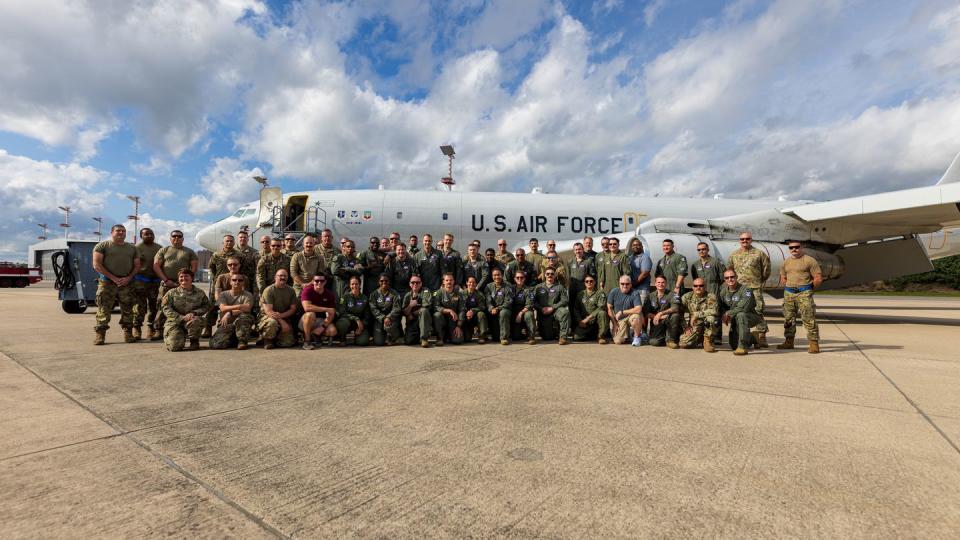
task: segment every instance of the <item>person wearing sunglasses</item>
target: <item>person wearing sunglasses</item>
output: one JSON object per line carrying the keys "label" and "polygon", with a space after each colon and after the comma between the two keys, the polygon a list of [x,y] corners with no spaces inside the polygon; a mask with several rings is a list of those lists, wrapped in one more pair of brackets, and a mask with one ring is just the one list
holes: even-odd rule
{"label": "person wearing sunglasses", "polygon": [[[535,291],[533,286],[527,284],[527,274],[519,271],[514,274],[513,298],[511,309],[513,318],[511,322],[511,337],[515,340],[522,340],[524,336],[523,332],[526,331],[526,338],[528,345],[536,344],[536,325],[534,315],[536,310],[534,302]],[[520,261],[523,254],[523,250],[517,249],[518,260],[514,262]]]}
{"label": "person wearing sunglasses", "polygon": [[336,298],[333,292],[326,288],[328,279],[325,273],[318,271],[314,275],[309,283],[302,288],[300,297],[303,314],[301,321],[304,338],[303,350],[311,350],[321,343],[324,336],[332,338],[336,335],[336,328],[334,322],[336,315]]}
{"label": "person wearing sunglasses", "polygon": [[696,277],[693,281],[693,289],[685,294],[681,299],[684,314],[683,331],[679,339],[679,348],[684,349],[694,348],[702,345],[704,351],[711,354],[716,352],[713,342],[713,335],[716,327],[718,299],[715,294],[707,290],[705,279]]}
{"label": "person wearing sunglasses", "polygon": [[[643,330],[645,326],[644,315],[644,306],[637,291],[632,288],[632,284],[629,274],[620,276],[617,282],[618,288],[607,293],[606,308],[611,323],[615,330],[613,336],[613,342],[618,345],[626,343],[631,330],[633,334],[632,346],[638,347],[642,345],[644,335]],[[598,255],[598,259],[605,254]]]}
{"label": "person wearing sunglasses", "polygon": [[742,231],[739,237],[740,249],[733,252],[728,258],[728,267],[734,270],[740,284],[744,285],[751,289],[757,320],[754,340],[758,348],[767,348],[766,334],[768,327],[763,315],[764,304],[763,293],[764,283],[769,279],[771,272],[771,265],[769,257],[764,251],[753,246],[752,234],[748,231]]}
{"label": "person wearing sunglasses", "polygon": [[188,337],[191,343],[187,349],[192,351],[199,350],[200,335],[204,327],[204,319],[206,315],[212,308],[208,295],[193,285],[193,271],[189,268],[182,268],[177,273],[179,286],[166,293],[162,300],[162,309],[165,316],[164,337],[164,344],[168,351],[174,352],[183,351]]}
{"label": "person wearing sunglasses", "polygon": [[432,292],[424,287],[421,276],[415,274],[409,280],[410,290],[404,296],[402,302],[402,311],[405,322],[405,331],[404,340],[407,345],[412,345],[419,341],[420,345],[425,348],[429,347],[429,340],[433,326],[432,309]]}
{"label": "person wearing sunglasses", "polygon": [[184,246],[184,233],[180,230],[173,230],[170,234],[170,245],[162,247],[154,257],[151,263],[157,276],[161,279],[161,283],[158,292],[158,315],[154,327],[157,331],[149,337],[153,340],[162,340],[165,321],[165,316],[160,305],[165,294],[178,286],[177,275],[180,269],[187,268],[195,275],[199,262],[197,254],[190,248]]}
{"label": "person wearing sunglasses", "polygon": [[257,289],[262,296],[265,289],[275,283],[275,275],[281,269],[286,270],[289,274],[290,258],[283,251],[283,242],[278,238],[270,240],[270,248],[269,252],[260,258],[257,265]]}
{"label": "person wearing sunglasses", "polygon": [[543,274],[545,282],[536,287],[534,295],[534,303],[537,312],[539,331],[543,340],[552,340],[557,338],[557,330],[559,326],[558,345],[567,345],[570,327],[569,297],[566,287],[557,281],[557,269],[548,267]]}
{"label": "person wearing sunglasses", "polygon": [[525,284],[531,286],[536,283],[537,271],[533,264],[526,260],[526,254],[523,248],[518,248],[515,253],[515,259],[506,266],[505,277],[511,284],[515,283],[515,275],[522,272],[525,276]]}
{"label": "person wearing sunglasses", "polygon": [[506,268],[508,264],[514,261],[514,255],[509,251],[507,241],[502,238],[497,240],[497,251],[494,258],[503,265],[503,268]]}
{"label": "person wearing sunglasses", "polygon": [[269,235],[265,235],[260,238],[259,242],[260,248],[259,253],[260,257],[265,256],[270,253],[271,238]]}
{"label": "person wearing sunglasses", "polygon": [[131,343],[136,341],[132,332],[136,299],[134,279],[141,266],[139,251],[132,243],[126,242],[126,229],[123,225],[117,224],[110,229],[110,239],[98,243],[93,249],[93,268],[98,274],[96,298],[97,304],[94,345],[103,345],[114,305],[118,303],[121,311],[120,325],[124,333],[124,342]]}
{"label": "person wearing sunglasses", "polygon": [[317,240],[313,235],[307,234],[303,240],[303,250],[298,252],[291,258],[290,271],[293,286],[298,295],[301,294],[303,289],[315,275],[323,274],[328,267],[327,262],[320,250],[316,250]]}
{"label": "person wearing sunglasses", "polygon": [[[289,284],[289,271],[285,268],[280,268],[275,272],[273,284],[266,287],[261,296],[261,312],[257,328],[263,341],[264,349],[272,349],[275,347],[290,347],[296,344],[296,324],[295,317],[299,306],[298,297],[294,290]],[[273,243],[270,249],[274,250]]]}
{"label": "person wearing sunglasses", "polygon": [[[690,273],[692,278],[697,279],[703,279],[706,292],[714,294],[719,300],[720,294],[720,290],[723,285],[723,274],[727,267],[720,260],[720,259],[711,255],[709,245],[705,242],[699,242],[696,247],[698,257],[690,267]],[[713,333],[714,345],[719,345],[721,341],[722,332],[720,328],[720,320],[722,313],[718,311],[715,318],[717,325]]]}
{"label": "person wearing sunglasses", "polygon": [[225,349],[237,342],[236,349],[245,351],[248,347],[248,342],[254,322],[252,311],[254,304],[254,297],[246,288],[246,277],[244,273],[231,275],[229,279],[231,286],[229,290],[221,291],[218,296],[220,319],[215,332],[209,342],[210,349]]}
{"label": "person wearing sunglasses", "polygon": [[730,347],[735,348],[734,355],[741,356],[746,355],[748,350],[753,343],[755,336],[751,334],[750,328],[759,323],[760,319],[756,312],[755,290],[738,282],[738,276],[734,270],[728,268],[723,275],[725,284],[721,291],[721,308],[726,310],[722,317],[723,324],[730,324],[729,339]]}
{"label": "person wearing sunglasses", "polygon": [[[214,285],[214,300],[219,306],[220,297],[223,292],[232,289],[232,278],[238,275],[245,275],[241,273],[242,261],[241,257],[230,257],[227,262],[227,272],[216,277]],[[251,291],[250,284],[244,281],[244,289]]]}
{"label": "person wearing sunglasses", "polygon": [[[369,297],[369,304],[372,316],[374,345],[381,346],[388,344],[392,345],[397,343],[401,334],[401,307],[402,297],[398,292],[390,287],[391,280],[389,275],[385,273],[378,277],[378,288]],[[396,247],[398,258],[402,249],[405,260],[413,260],[406,256],[405,245],[401,243]],[[413,276],[407,277],[408,283]]]}
{"label": "person wearing sunglasses", "polygon": [[[604,345],[608,343],[607,338],[610,334],[610,328],[607,310],[607,297],[602,290],[596,289],[596,278],[591,275],[586,275],[583,280],[584,289],[580,291],[574,305],[574,315],[576,322],[574,330],[574,340],[579,341],[589,340],[592,335],[597,335],[598,344]],[[582,244],[578,244],[582,248]]]}
{"label": "person wearing sunglasses", "polygon": [[803,247],[799,241],[789,240],[788,247],[790,256],[781,264],[779,285],[785,288],[782,306],[784,317],[784,343],[777,345],[777,349],[793,349],[796,330],[796,319],[799,314],[807,334],[809,354],[819,354],[819,331],[816,319],[816,308],[814,300],[814,290],[820,286],[823,280],[821,268],[814,258],[804,254]]}

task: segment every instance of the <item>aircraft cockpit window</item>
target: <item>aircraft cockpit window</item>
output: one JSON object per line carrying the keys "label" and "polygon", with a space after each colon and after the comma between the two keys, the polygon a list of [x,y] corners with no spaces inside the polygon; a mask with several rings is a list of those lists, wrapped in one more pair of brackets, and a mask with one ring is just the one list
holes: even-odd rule
{"label": "aircraft cockpit window", "polygon": [[244,215],[246,216],[250,216],[255,214],[256,213],[256,209],[252,208],[248,208],[245,213]]}
{"label": "aircraft cockpit window", "polygon": [[246,208],[242,208],[238,210],[230,217],[238,218],[242,217],[245,213]]}

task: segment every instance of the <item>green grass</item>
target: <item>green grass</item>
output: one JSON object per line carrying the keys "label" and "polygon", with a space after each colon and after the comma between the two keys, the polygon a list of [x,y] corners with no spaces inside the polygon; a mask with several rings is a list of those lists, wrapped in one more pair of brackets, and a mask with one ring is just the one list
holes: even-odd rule
{"label": "green grass", "polygon": [[935,291],[858,291],[836,290],[828,291],[817,291],[816,295],[843,296],[878,296],[901,297],[960,297],[960,291],[939,292]]}

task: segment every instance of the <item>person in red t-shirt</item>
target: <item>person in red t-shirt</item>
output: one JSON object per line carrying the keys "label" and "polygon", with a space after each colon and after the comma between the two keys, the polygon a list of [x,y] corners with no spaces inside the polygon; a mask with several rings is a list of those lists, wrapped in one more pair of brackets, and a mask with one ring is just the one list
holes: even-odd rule
{"label": "person in red t-shirt", "polygon": [[301,303],[305,312],[301,320],[305,338],[303,346],[304,350],[311,350],[315,348],[313,341],[315,336],[321,337],[326,336],[332,337],[336,335],[336,328],[333,323],[336,311],[336,298],[333,292],[325,289],[327,278],[325,274],[319,273],[314,275],[310,284],[305,284],[301,292]]}

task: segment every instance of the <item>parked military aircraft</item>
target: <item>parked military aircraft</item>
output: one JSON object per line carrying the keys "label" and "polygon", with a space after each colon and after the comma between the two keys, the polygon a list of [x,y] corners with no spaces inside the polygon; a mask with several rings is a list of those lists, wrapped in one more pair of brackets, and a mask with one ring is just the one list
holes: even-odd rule
{"label": "parked military aircraft", "polygon": [[511,246],[524,245],[530,237],[558,240],[558,251],[567,252],[584,236],[618,236],[622,244],[636,234],[655,261],[663,239],[672,238],[677,251],[694,260],[696,243],[706,241],[722,260],[739,247],[739,232],[750,229],[756,247],[766,250],[774,266],[768,287],[776,289],[780,263],[788,256],[785,243],[789,238],[806,244],[805,252],[819,260],[828,289],[932,270],[931,259],[960,253],[960,158],[958,154],[937,185],[824,202],[573,195],[534,193],[508,193],[452,191],[360,190],[309,191],[284,194],[276,187],[264,187],[260,200],[246,204],[230,216],[200,230],[196,241],[206,249],[219,250],[221,237],[245,228],[251,232],[253,246],[260,236],[315,233],[329,227],[336,237],[349,236],[362,250],[368,237],[398,232],[404,240],[411,234],[431,233],[436,238],[449,231],[456,236],[458,246],[477,238],[484,248],[495,246],[496,239],[505,238]]}

